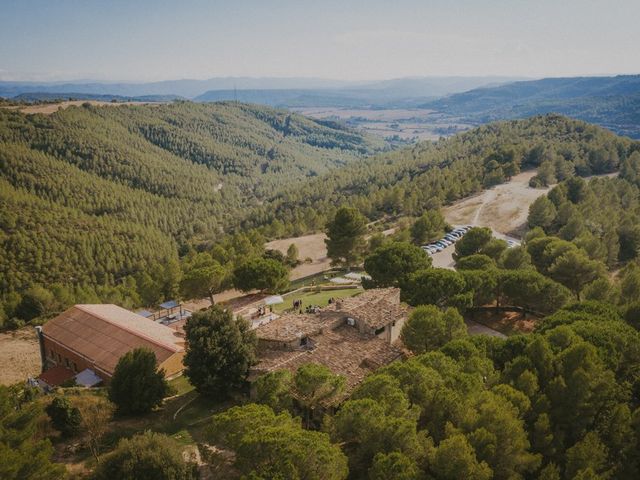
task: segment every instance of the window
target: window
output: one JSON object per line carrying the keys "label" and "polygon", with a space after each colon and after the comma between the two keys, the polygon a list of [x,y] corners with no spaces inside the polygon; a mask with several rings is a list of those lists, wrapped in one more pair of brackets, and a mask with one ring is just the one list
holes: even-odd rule
{"label": "window", "polygon": [[74,362],[72,362],[72,370],[76,373],[78,372],[76,363]]}
{"label": "window", "polygon": [[70,363],[68,358],[65,358],[65,365],[68,369],[70,367]]}

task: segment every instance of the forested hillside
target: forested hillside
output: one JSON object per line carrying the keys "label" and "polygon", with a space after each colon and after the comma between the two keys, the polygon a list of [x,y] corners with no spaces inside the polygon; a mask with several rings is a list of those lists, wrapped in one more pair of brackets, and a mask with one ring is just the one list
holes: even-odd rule
{"label": "forested hillside", "polygon": [[[209,250],[217,244],[221,245],[211,256],[230,271],[236,259],[242,259],[264,240],[322,230],[339,205],[354,205],[372,221],[387,215],[419,216],[429,208],[440,206],[504,181],[524,168],[537,168],[547,173],[540,182],[616,171],[640,145],[599,128],[555,115],[489,125],[436,143],[426,142],[403,150],[372,155],[386,145],[334,124],[323,124],[279,110],[239,104],[204,104],[176,103],[171,105],[70,108],[47,117],[0,110],[0,184],[2,240],[0,246],[0,294],[8,317],[33,318],[21,295],[28,291],[33,298],[52,297],[60,303],[109,301],[133,307],[176,295],[182,270],[204,268],[212,259],[186,257],[187,252]],[[228,233],[239,233],[230,240],[225,238]]]}
{"label": "forested hillside", "polygon": [[617,136],[601,128],[582,122],[555,115],[546,115],[523,120],[493,123],[434,143],[424,142],[409,148],[372,157],[315,179],[277,199],[248,225],[271,224],[275,220],[274,233],[279,233],[280,221],[296,230],[321,228],[326,220],[326,212],[332,212],[336,205],[347,204],[357,207],[372,220],[384,215],[404,214],[418,216],[428,207],[439,206],[470,195],[486,187],[501,183],[521,170],[541,167],[550,174],[544,179],[552,183],[574,175],[583,176],[615,172],[632,151],[640,149],[640,143]]}
{"label": "forested hillside", "polygon": [[640,138],[640,130],[638,126],[640,122],[640,75],[628,75],[626,76],[606,77],[549,78],[540,80],[516,82],[494,87],[473,89],[467,92],[455,94],[427,103],[424,107],[459,116],[471,121],[484,123],[502,119],[523,118],[533,115],[553,112],[577,118],[606,127],[619,134]]}
{"label": "forested hillside", "polygon": [[325,125],[301,116],[264,107],[235,104],[202,105],[182,102],[165,105],[72,108],[49,115],[26,115],[0,108],[0,223],[2,230],[0,261],[0,292],[5,295],[12,291],[22,291],[35,284],[115,285],[128,275],[177,257],[177,248],[198,233],[211,239],[240,221],[247,211],[282,191],[295,188],[308,177],[317,176],[386,147],[383,142],[335,125]]}

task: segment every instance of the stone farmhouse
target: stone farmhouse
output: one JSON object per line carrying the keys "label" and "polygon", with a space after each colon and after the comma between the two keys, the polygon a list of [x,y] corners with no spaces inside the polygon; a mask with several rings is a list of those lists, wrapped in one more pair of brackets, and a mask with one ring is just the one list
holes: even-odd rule
{"label": "stone farmhouse", "polygon": [[396,341],[408,314],[407,307],[400,303],[400,291],[396,288],[368,290],[357,296],[338,300],[316,313],[298,314],[294,313],[286,314],[257,328],[259,355],[259,363],[252,368],[250,380],[262,374],[279,369],[286,369],[294,372],[300,366],[307,363],[318,363],[326,366],[335,373],[346,376],[347,392],[351,391],[369,373],[404,356]]}

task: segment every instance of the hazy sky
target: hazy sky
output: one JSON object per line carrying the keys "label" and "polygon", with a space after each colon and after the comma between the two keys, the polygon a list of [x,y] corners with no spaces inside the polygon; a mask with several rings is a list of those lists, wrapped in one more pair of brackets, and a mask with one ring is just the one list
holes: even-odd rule
{"label": "hazy sky", "polygon": [[0,0],[0,80],[90,79],[134,81],[223,76],[275,76],[318,77],[354,80],[437,75],[506,75],[535,77],[595,74],[640,73],[640,0],[360,0],[264,0],[260,1],[66,0]]}

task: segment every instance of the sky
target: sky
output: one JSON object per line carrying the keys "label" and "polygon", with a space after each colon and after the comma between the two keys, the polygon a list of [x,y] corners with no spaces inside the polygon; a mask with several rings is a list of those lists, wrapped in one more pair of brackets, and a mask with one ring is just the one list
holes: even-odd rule
{"label": "sky", "polygon": [[0,0],[0,80],[54,80],[149,81],[189,78],[200,79],[233,76],[272,77],[309,77],[360,81],[416,76],[483,76],[488,75],[530,77],[640,73],[640,0],[339,0],[238,0],[232,1],[206,0]]}

